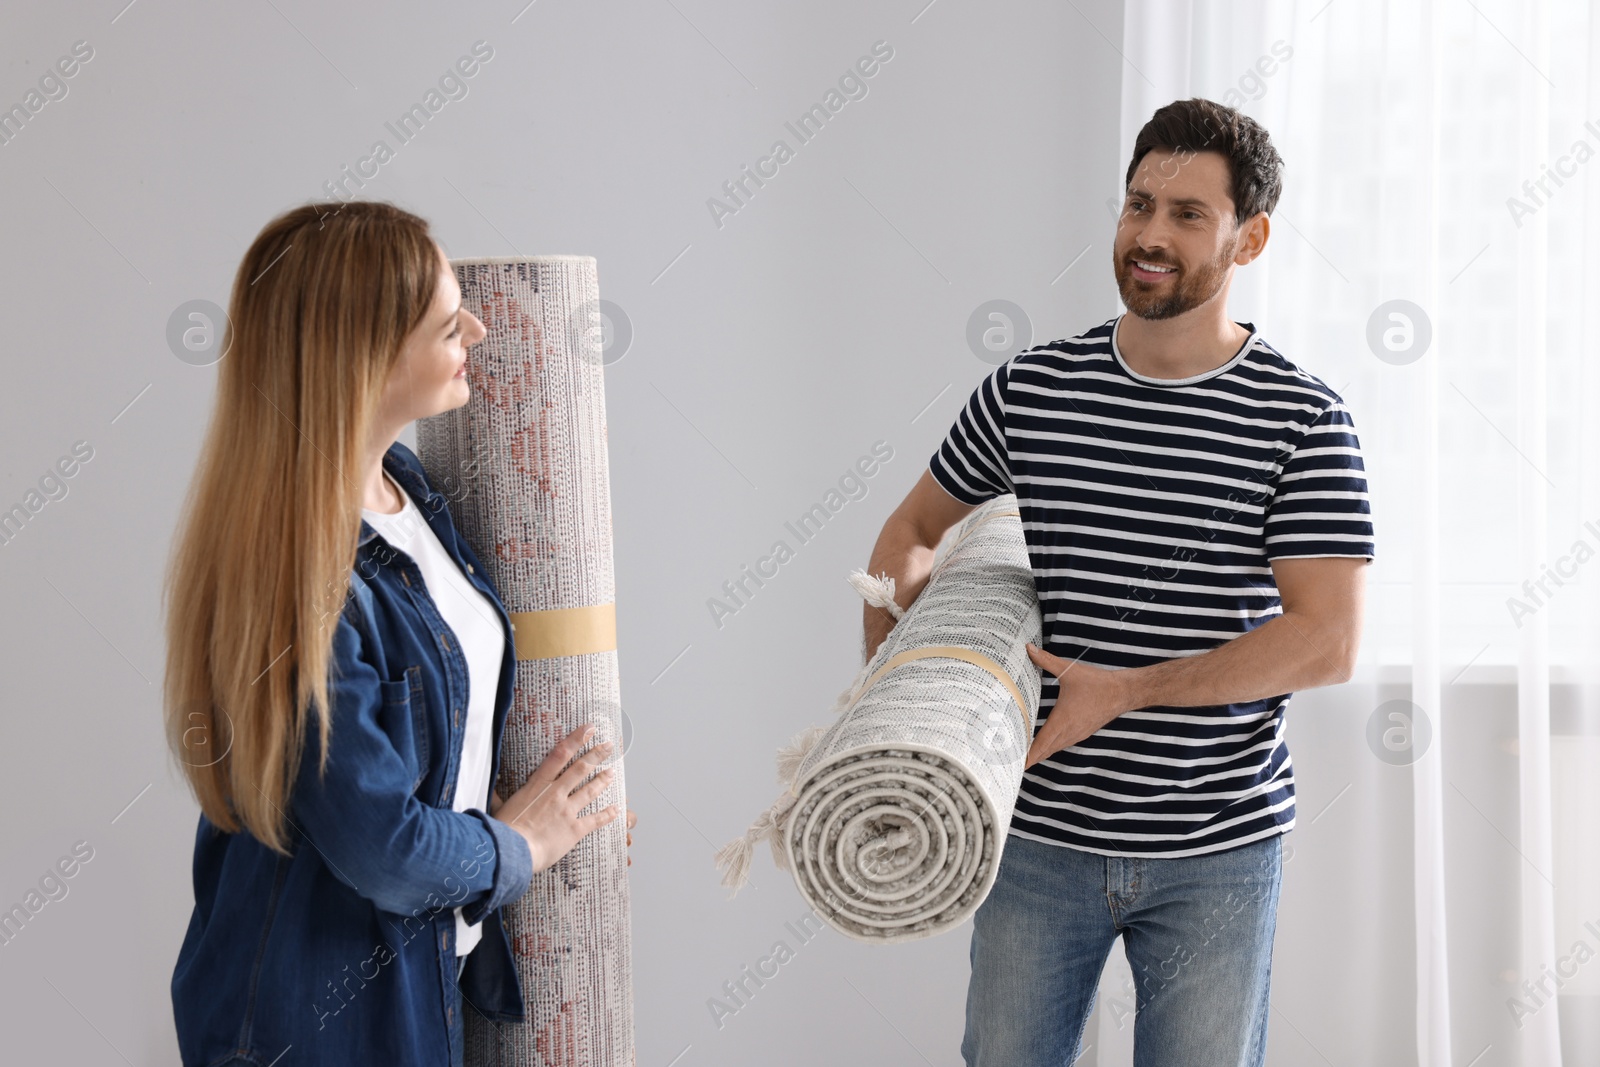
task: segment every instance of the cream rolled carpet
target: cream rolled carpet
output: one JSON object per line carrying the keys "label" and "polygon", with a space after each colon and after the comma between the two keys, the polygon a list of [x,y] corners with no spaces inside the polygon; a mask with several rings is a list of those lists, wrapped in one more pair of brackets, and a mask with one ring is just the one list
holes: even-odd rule
{"label": "cream rolled carpet", "polygon": [[940,550],[927,585],[904,614],[893,601],[893,580],[854,572],[849,580],[865,598],[899,616],[889,634],[836,703],[837,721],[808,730],[778,754],[779,780],[789,788],[744,834],[716,854],[724,884],[736,889],[746,882],[754,844],[766,838],[780,867],[792,871],[802,897],[835,929],[858,940],[896,943],[935,935],[963,922],[988,895],[997,873],[1038,710],[1042,679],[1024,644],[1040,644],[1042,634],[1037,592],[1014,496],[1007,493],[975,509]]}
{"label": "cream rolled carpet", "polygon": [[[597,265],[592,256],[452,260],[465,308],[483,321],[488,335],[470,350],[468,404],[417,423],[418,454],[434,488],[445,495],[458,528],[476,550],[512,618],[518,660],[516,690],[504,730],[498,793],[510,797],[562,737],[584,721],[597,723],[596,741],[611,740],[620,752],[622,731],[615,629],[613,556],[603,369],[599,344]],[[528,1013],[527,1022],[494,1025],[466,1009],[466,1063],[504,1067],[630,1067],[634,1063],[630,907],[624,817],[586,836],[552,868],[536,873],[526,897],[503,910]],[[617,778],[583,813],[626,801],[623,764],[613,758]]]}

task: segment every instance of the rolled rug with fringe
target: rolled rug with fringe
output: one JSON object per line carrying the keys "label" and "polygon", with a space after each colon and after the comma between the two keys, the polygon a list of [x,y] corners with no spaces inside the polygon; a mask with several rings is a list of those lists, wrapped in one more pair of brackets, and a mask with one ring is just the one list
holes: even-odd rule
{"label": "rolled rug with fringe", "polygon": [[961,924],[984,901],[996,876],[1036,721],[1041,689],[1041,674],[1026,653],[1025,643],[1041,644],[1042,628],[1037,591],[1014,495],[1005,494],[972,511],[938,553],[929,580],[908,610],[893,602],[894,580],[854,571],[848,579],[864,598],[897,616],[892,630],[835,704],[836,721],[807,730],[778,753],[778,772],[787,791],[741,836],[719,850],[714,860],[735,892],[746,881],[756,841],[767,839],[778,867],[791,871],[802,896],[831,927],[860,941],[893,942],[926,938]]}
{"label": "rolled rug with fringe", "polygon": [[[471,349],[467,367],[472,396],[466,405],[417,422],[418,454],[434,488],[445,495],[458,529],[473,545],[512,618],[518,663],[515,695],[505,723],[497,791],[509,798],[560,740],[584,721],[597,723],[594,743],[610,739],[621,750],[622,729],[615,627],[612,530],[596,260],[584,255],[452,260],[465,308],[483,321],[488,335]],[[466,1062],[474,1067],[631,1067],[634,1062],[630,908],[625,819],[618,818],[585,837],[551,868],[535,873],[527,895],[500,913],[513,949],[527,1014],[526,1021],[494,1024],[466,1008]],[[613,758],[616,778],[583,813],[626,802],[624,764]]]}

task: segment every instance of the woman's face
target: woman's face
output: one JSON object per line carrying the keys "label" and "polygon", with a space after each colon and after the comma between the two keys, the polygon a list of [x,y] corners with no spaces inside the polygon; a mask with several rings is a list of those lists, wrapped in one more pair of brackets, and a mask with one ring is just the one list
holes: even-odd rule
{"label": "woman's face", "polygon": [[464,405],[471,396],[466,374],[467,348],[482,339],[487,332],[479,318],[461,307],[460,287],[442,249],[435,245],[441,264],[437,289],[432,303],[422,322],[406,337],[400,357],[387,383],[382,401],[385,422],[396,427]]}

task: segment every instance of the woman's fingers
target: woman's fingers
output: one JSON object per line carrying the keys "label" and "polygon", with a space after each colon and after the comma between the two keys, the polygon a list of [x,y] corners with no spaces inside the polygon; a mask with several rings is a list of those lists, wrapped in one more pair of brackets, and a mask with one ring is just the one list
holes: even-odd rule
{"label": "woman's fingers", "polygon": [[579,809],[610,786],[615,777],[614,771],[610,768],[600,771],[577,791],[585,793],[581,803],[576,804]]}
{"label": "woman's fingers", "polygon": [[610,742],[601,742],[577,759],[557,776],[556,781],[569,795],[596,767],[601,765],[609,754],[612,746]]}
{"label": "woman's fingers", "polygon": [[559,741],[529,776],[523,788],[535,781],[553,782],[557,780],[562,770],[581,749],[585,739],[584,731],[588,729],[586,724],[575,729]]}
{"label": "woman's fingers", "polygon": [[574,766],[581,770],[586,762],[581,758],[577,758],[585,740],[586,726],[575,729],[555,745],[539,765],[529,776],[526,785],[538,781],[550,783],[561,781],[564,775],[572,773]]}
{"label": "woman's fingers", "polygon": [[615,805],[611,805],[579,820],[580,838],[607,824],[615,819],[618,813]]}
{"label": "woman's fingers", "polygon": [[549,854],[548,866],[569,850],[578,840],[623,814],[621,806],[615,804],[585,817],[578,814],[616,781],[617,768],[604,766],[616,747],[612,742],[601,742],[584,751],[583,747],[592,735],[587,724],[571,732],[559,741],[521,788],[497,805],[504,820],[516,823],[541,856]]}
{"label": "woman's fingers", "polygon": [[527,840],[536,859],[534,870],[546,869],[568,852],[579,840],[624,814],[620,804],[612,804],[587,816],[577,814],[616,780],[615,768],[608,768],[580,783],[570,793],[552,788],[558,784],[551,782],[523,807],[514,823]]}

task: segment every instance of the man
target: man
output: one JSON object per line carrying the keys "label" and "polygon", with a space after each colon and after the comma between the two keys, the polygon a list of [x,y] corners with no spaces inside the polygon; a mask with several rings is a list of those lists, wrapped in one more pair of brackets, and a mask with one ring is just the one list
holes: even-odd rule
{"label": "man", "polygon": [[[1284,737],[1286,705],[1293,691],[1347,681],[1357,656],[1366,564],[1374,553],[1364,468],[1352,419],[1338,394],[1225,313],[1232,272],[1263,252],[1281,187],[1281,161],[1263,127],[1235,110],[1195,98],[1160,108],[1137,136],[1111,260],[1126,313],[1076,337],[1025,350],[980,382],[919,481],[883,527],[868,569],[895,577],[897,602],[908,606],[926,584],[936,548],[947,529],[985,499],[1016,493],[1043,614],[1045,649],[1028,652],[1044,673],[1040,712],[996,884],[975,915],[963,1055],[972,1067],[1064,1067],[1077,1058],[1103,964],[1119,934],[1136,982],[1135,1063],[1141,1067],[1256,1065],[1263,1063],[1283,835],[1294,826],[1294,779]],[[868,605],[864,621],[869,655],[894,623],[887,611]]]}

